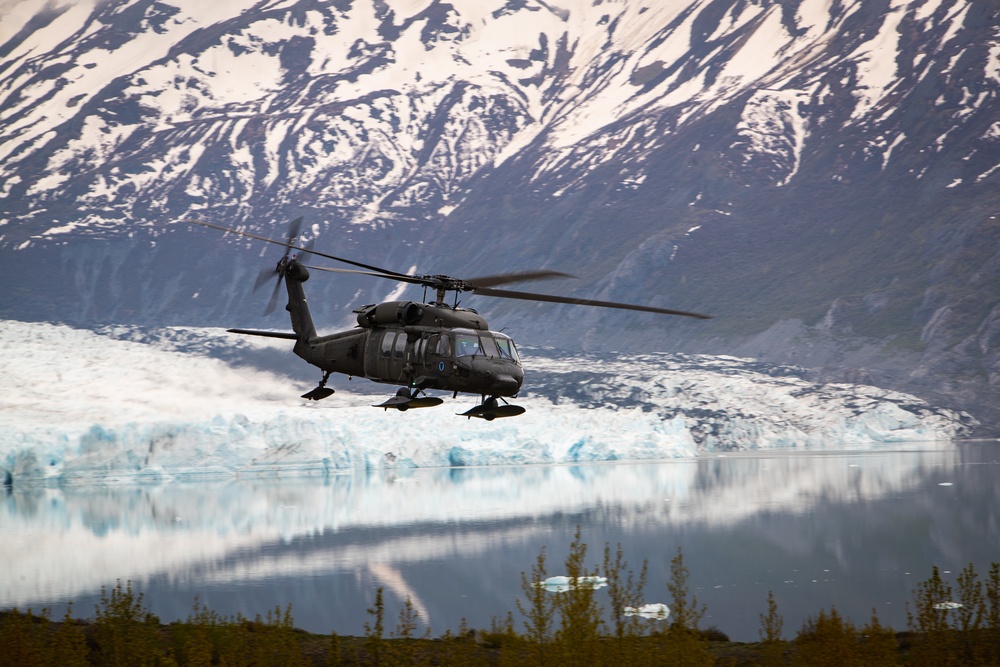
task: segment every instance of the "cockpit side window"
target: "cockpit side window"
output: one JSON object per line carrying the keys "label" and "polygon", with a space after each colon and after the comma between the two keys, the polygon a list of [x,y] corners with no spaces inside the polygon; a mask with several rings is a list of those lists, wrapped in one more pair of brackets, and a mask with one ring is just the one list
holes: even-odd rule
{"label": "cockpit side window", "polygon": [[428,348],[429,351],[438,356],[445,357],[451,357],[451,340],[450,336],[445,334],[446,335],[436,335],[431,338]]}
{"label": "cockpit side window", "polygon": [[478,336],[470,334],[456,334],[456,357],[471,356],[483,353],[480,345]]}

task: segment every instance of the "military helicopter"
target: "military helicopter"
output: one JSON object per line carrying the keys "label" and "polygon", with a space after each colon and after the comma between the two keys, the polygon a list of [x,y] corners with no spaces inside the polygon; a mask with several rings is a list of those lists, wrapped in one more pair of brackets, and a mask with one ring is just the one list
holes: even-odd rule
{"label": "military helicopter", "polygon": [[[565,273],[548,270],[528,271],[464,279],[443,275],[409,275],[320,252],[312,248],[314,239],[303,245],[297,244],[302,217],[292,221],[285,242],[198,220],[182,221],[285,247],[285,252],[274,268],[261,271],[253,290],[277,278],[265,315],[275,310],[282,282],[286,287],[292,333],[245,329],[227,329],[230,333],[293,340],[295,354],[324,372],[318,386],[301,396],[314,402],[328,397],[335,392],[326,385],[332,373],[363,377],[378,383],[401,385],[395,395],[374,407],[403,411],[440,405],[443,399],[425,393],[433,389],[481,396],[481,403],[460,415],[490,420],[522,414],[526,410],[505,400],[516,397],[523,383],[523,369],[514,341],[504,333],[490,330],[485,319],[472,309],[458,307],[458,295],[463,292],[492,297],[613,308],[707,319],[703,314],[638,305],[498,289],[499,285],[531,280],[572,277]],[[424,286],[424,301],[428,288],[436,294],[431,302],[391,301],[357,307],[357,328],[324,336],[317,335],[303,288],[310,269],[370,276]],[[325,267],[306,264],[310,254],[358,268]],[[446,302],[449,291],[455,294],[452,304]]]}

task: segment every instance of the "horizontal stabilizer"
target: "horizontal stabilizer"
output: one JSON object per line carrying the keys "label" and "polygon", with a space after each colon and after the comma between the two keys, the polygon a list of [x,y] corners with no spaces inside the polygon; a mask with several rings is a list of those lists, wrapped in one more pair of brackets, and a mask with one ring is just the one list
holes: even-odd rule
{"label": "horizontal stabilizer", "polygon": [[227,332],[239,334],[276,338],[292,340],[297,340],[298,338],[297,334],[290,332],[281,332],[241,329],[227,329]]}

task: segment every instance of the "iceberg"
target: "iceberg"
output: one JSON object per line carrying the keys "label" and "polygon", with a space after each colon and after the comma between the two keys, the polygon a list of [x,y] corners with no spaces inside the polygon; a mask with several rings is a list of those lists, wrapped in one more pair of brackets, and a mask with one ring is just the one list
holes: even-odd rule
{"label": "iceberg", "polygon": [[648,603],[637,607],[624,607],[623,612],[624,616],[641,616],[639,617],[655,620],[666,620],[670,612],[668,605],[661,603]]}
{"label": "iceberg", "polygon": [[944,601],[946,602],[935,603],[932,607],[936,610],[940,610],[945,611],[959,609],[963,607],[963,604],[952,601]]}
{"label": "iceberg", "polygon": [[[548,578],[536,585],[543,587],[549,592],[568,592],[574,585],[574,578],[564,575],[556,575]],[[601,588],[607,586],[607,578],[602,576],[592,575],[579,576],[576,580],[577,584],[582,588],[588,587],[596,590]]]}
{"label": "iceberg", "polygon": [[[523,350],[528,379],[519,402],[529,409],[523,416],[489,422],[459,418],[471,399],[459,399],[436,408],[403,412],[371,409],[372,397],[392,388],[371,384],[372,393],[338,387],[336,395],[319,403],[301,400],[294,380],[263,368],[237,365],[273,342],[237,341],[220,329],[111,327],[91,332],[58,324],[1,321],[0,334],[0,479],[4,484],[155,483],[209,476],[326,475],[357,470],[654,460],[693,457],[703,453],[782,447],[869,448],[896,442],[952,439],[968,432],[972,419],[963,413],[933,407],[912,396],[863,385],[821,385],[803,379],[801,369],[765,365],[753,360],[701,355],[656,354],[626,357],[560,354],[549,350]],[[288,354],[290,368],[298,362]]]}

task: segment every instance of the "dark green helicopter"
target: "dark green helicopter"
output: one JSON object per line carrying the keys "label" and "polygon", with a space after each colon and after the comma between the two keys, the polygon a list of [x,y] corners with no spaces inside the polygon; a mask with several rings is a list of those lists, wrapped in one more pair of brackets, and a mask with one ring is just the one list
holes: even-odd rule
{"label": "dark green helicopter", "polygon": [[[509,336],[489,329],[486,320],[474,310],[458,307],[457,300],[460,292],[493,297],[604,307],[708,319],[708,315],[637,305],[497,289],[494,287],[522,281],[573,276],[556,271],[540,270],[464,279],[441,275],[408,275],[313,250],[311,241],[304,245],[297,245],[301,218],[292,221],[286,242],[196,220],[184,221],[282,246],[286,251],[274,268],[260,272],[254,291],[273,278],[278,278],[265,313],[270,314],[276,308],[282,280],[286,288],[293,333],[229,328],[232,333],[294,340],[294,353],[324,372],[318,386],[301,397],[310,400],[322,400],[335,392],[325,386],[332,372],[361,377],[380,383],[401,385],[395,396],[373,407],[402,410],[440,405],[444,400],[426,394],[427,389],[479,395],[482,403],[460,415],[488,420],[522,414],[525,408],[507,403],[506,398],[516,397],[523,383],[523,370],[514,342]],[[357,307],[357,328],[324,336],[317,335],[302,285],[309,277],[309,269],[373,276],[423,286],[436,292],[431,302],[393,301]],[[314,266],[306,263],[311,254],[359,268],[351,269]],[[446,302],[447,292],[456,293],[452,306]]]}

